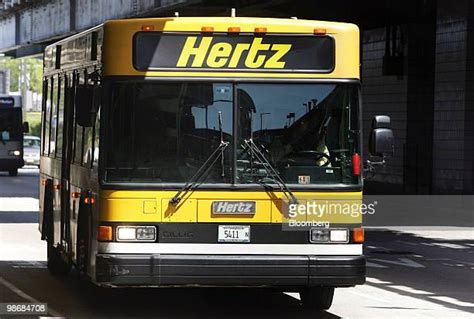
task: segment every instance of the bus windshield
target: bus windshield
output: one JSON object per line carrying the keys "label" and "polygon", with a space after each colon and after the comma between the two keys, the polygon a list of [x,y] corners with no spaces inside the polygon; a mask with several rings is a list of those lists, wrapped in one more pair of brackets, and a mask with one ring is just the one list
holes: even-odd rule
{"label": "bus windshield", "polygon": [[[211,166],[202,183],[275,184],[275,178],[267,164],[272,166],[286,184],[354,184],[359,182],[358,178],[352,175],[352,155],[359,152],[359,140],[358,85],[342,83],[269,83],[137,82],[122,82],[113,84],[109,107],[110,119],[107,130],[105,180],[111,182],[186,183],[218,146],[222,137],[229,145],[222,154],[223,159]],[[248,146],[250,141],[261,151],[266,161],[256,158]],[[222,136],[218,121],[220,112],[222,119]]]}
{"label": "bus windshield", "polygon": [[17,108],[12,108],[10,109],[0,109],[0,141],[15,141],[20,140],[23,133],[22,129],[23,129],[21,122],[21,109]]}

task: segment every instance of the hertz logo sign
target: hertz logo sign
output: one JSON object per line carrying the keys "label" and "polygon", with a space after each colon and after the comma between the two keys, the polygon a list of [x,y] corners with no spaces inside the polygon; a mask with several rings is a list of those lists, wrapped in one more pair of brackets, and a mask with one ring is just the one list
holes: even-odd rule
{"label": "hertz logo sign", "polygon": [[[204,37],[198,45],[197,42],[197,37],[187,37],[186,41],[180,55],[176,65],[178,67],[202,67],[205,60],[207,66],[213,68],[235,68],[241,64],[241,58],[246,68],[254,69],[259,68],[267,68],[284,69],[286,61],[282,60],[287,53],[291,50],[293,44],[266,44],[262,43],[262,38],[254,38],[252,43],[237,43],[233,44],[226,42],[219,42],[211,44],[213,37]],[[242,59],[245,53],[246,57]],[[194,59],[190,62],[192,56]]]}
{"label": "hertz logo sign", "polygon": [[186,70],[231,71],[275,72],[298,72],[327,73],[333,70],[335,63],[335,40],[329,36],[299,35],[266,35],[262,37],[256,37],[252,34],[230,35],[217,33],[212,35],[150,32],[139,32],[134,36],[133,53],[133,63],[135,68],[142,71],[153,70],[180,71]]}

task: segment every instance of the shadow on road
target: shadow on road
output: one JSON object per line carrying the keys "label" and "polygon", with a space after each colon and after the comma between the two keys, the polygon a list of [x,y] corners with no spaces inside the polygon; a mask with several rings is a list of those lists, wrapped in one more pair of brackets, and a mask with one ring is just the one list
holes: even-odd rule
{"label": "shadow on road", "polygon": [[[14,262],[0,262],[0,269],[8,269],[7,272],[22,272],[23,276],[15,282],[15,285],[33,297],[46,303],[56,311],[68,317],[111,317],[179,318],[316,318],[326,318],[334,319],[339,317],[329,312],[324,312],[310,316],[302,311],[298,300],[281,292],[261,289],[197,288],[163,288],[159,289],[129,288],[114,289],[110,288],[100,288],[79,279],[76,272],[64,277],[52,277],[47,271],[45,262]],[[7,273],[8,278],[12,278],[13,273]],[[9,297],[4,293],[4,299]]]}
{"label": "shadow on road", "polygon": [[368,267],[367,277],[376,278],[377,282],[371,282],[367,284],[398,294],[421,299],[446,307],[474,313],[472,289],[474,285],[474,240],[438,239],[417,236],[409,233],[394,231],[368,231],[366,237],[366,247],[365,252],[372,267]]}

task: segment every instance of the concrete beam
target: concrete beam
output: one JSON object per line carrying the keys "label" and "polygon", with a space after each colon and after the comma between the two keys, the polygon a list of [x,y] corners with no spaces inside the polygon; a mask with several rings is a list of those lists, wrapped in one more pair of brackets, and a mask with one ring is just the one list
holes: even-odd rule
{"label": "concrete beam", "polygon": [[0,16],[0,52],[19,57],[33,54],[45,44],[64,37],[81,31],[102,23],[107,20],[139,16],[159,15],[173,11],[185,6],[201,2],[197,0],[100,0],[51,0],[49,1],[42,1],[16,11]]}

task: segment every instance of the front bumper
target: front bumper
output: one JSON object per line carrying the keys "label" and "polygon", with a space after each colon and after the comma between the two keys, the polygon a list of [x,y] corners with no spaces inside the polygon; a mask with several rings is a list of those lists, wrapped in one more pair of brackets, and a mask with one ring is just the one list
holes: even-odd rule
{"label": "front bumper", "polygon": [[18,169],[24,166],[24,162],[23,158],[19,157],[12,157],[10,158],[6,158],[0,159],[0,171],[7,171],[11,170]]}
{"label": "front bumper", "polygon": [[293,287],[316,286],[324,285],[338,287],[351,286],[364,283],[366,270],[364,256],[326,256],[304,255],[214,255],[174,254],[97,254],[96,259],[96,283],[105,286],[233,286],[256,287],[262,286],[273,287]]}
{"label": "front bumper", "polygon": [[40,164],[40,160],[39,157],[29,156],[24,156],[24,161],[25,165],[34,165],[36,166]]}

